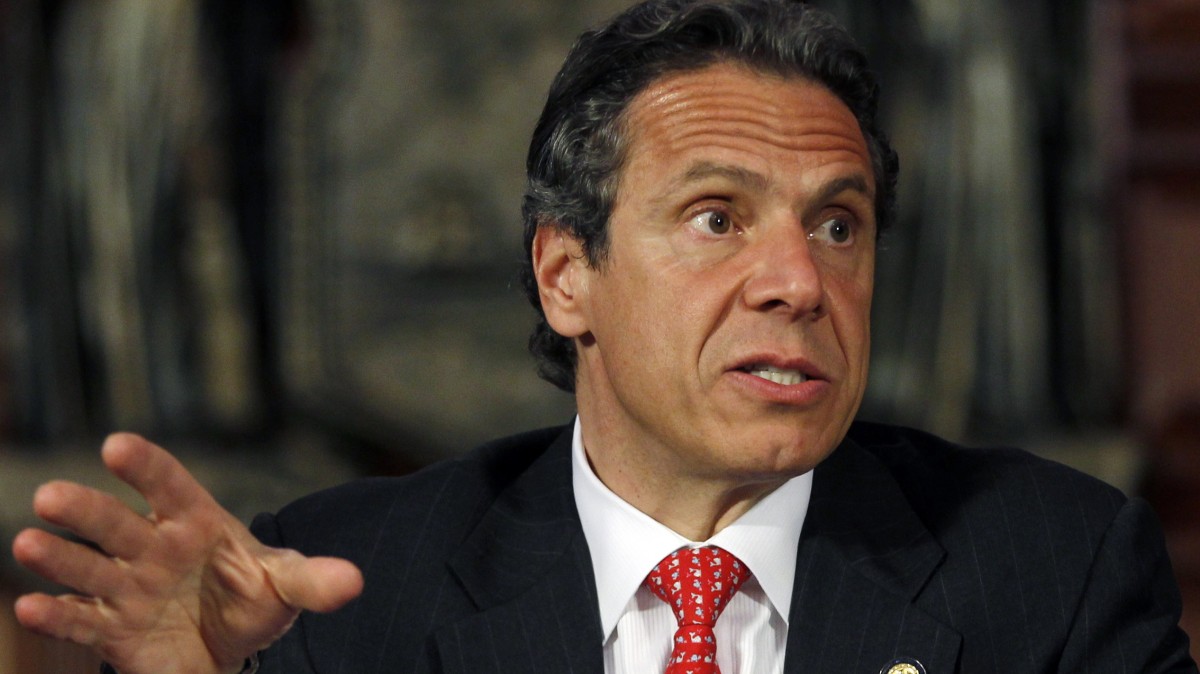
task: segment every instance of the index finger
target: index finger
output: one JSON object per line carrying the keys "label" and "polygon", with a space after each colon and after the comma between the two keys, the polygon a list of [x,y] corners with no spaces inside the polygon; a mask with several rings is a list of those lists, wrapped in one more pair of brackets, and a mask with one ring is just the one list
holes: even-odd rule
{"label": "index finger", "polygon": [[181,463],[167,451],[135,434],[129,433],[116,433],[107,438],[101,451],[103,461],[112,473],[138,491],[148,503],[157,517],[164,518],[173,518],[191,509],[215,503],[210,495]]}

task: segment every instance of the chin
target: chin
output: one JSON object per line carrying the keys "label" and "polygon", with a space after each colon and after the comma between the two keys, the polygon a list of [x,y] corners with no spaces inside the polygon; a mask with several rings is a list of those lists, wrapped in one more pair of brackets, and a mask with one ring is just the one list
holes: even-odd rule
{"label": "chin", "polygon": [[837,443],[830,444],[822,439],[807,434],[797,438],[793,431],[788,438],[765,439],[744,448],[738,455],[742,460],[730,468],[750,478],[758,480],[788,479],[809,471],[826,458],[833,450]]}

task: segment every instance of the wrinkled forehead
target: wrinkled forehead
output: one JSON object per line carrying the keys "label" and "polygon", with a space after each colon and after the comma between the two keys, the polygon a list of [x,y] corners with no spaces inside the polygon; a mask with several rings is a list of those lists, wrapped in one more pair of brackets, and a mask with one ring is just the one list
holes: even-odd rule
{"label": "wrinkled forehead", "polygon": [[[720,61],[702,68],[672,71],[657,77],[632,98],[620,117],[621,169],[626,168],[632,155],[657,154],[694,150],[709,145],[722,146],[737,142],[756,143],[764,150],[772,148],[803,152],[835,146],[869,166],[873,165],[869,147],[859,121],[847,105],[828,87],[817,79],[801,74],[782,74],[776,71],[759,69],[737,61]],[[657,156],[655,160],[661,162],[667,157]]]}

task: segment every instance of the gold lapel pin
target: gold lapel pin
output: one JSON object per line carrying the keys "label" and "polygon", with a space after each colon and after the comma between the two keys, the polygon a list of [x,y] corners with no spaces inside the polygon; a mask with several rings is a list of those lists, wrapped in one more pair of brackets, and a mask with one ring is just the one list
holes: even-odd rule
{"label": "gold lapel pin", "polygon": [[887,664],[880,670],[880,674],[926,674],[925,668],[918,660],[910,658],[899,658]]}

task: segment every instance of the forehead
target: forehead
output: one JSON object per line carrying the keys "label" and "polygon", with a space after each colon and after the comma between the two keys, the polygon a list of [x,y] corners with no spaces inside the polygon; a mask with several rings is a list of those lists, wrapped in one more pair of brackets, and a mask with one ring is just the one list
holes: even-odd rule
{"label": "forehead", "polygon": [[682,161],[697,153],[735,153],[760,165],[750,169],[782,168],[800,159],[810,164],[816,152],[822,162],[849,161],[871,167],[869,151],[857,120],[847,106],[825,86],[810,78],[763,73],[741,64],[721,62],[698,70],[667,74],[652,82],[631,101],[625,113],[626,146],[624,152],[626,163],[648,159],[658,164]]}

